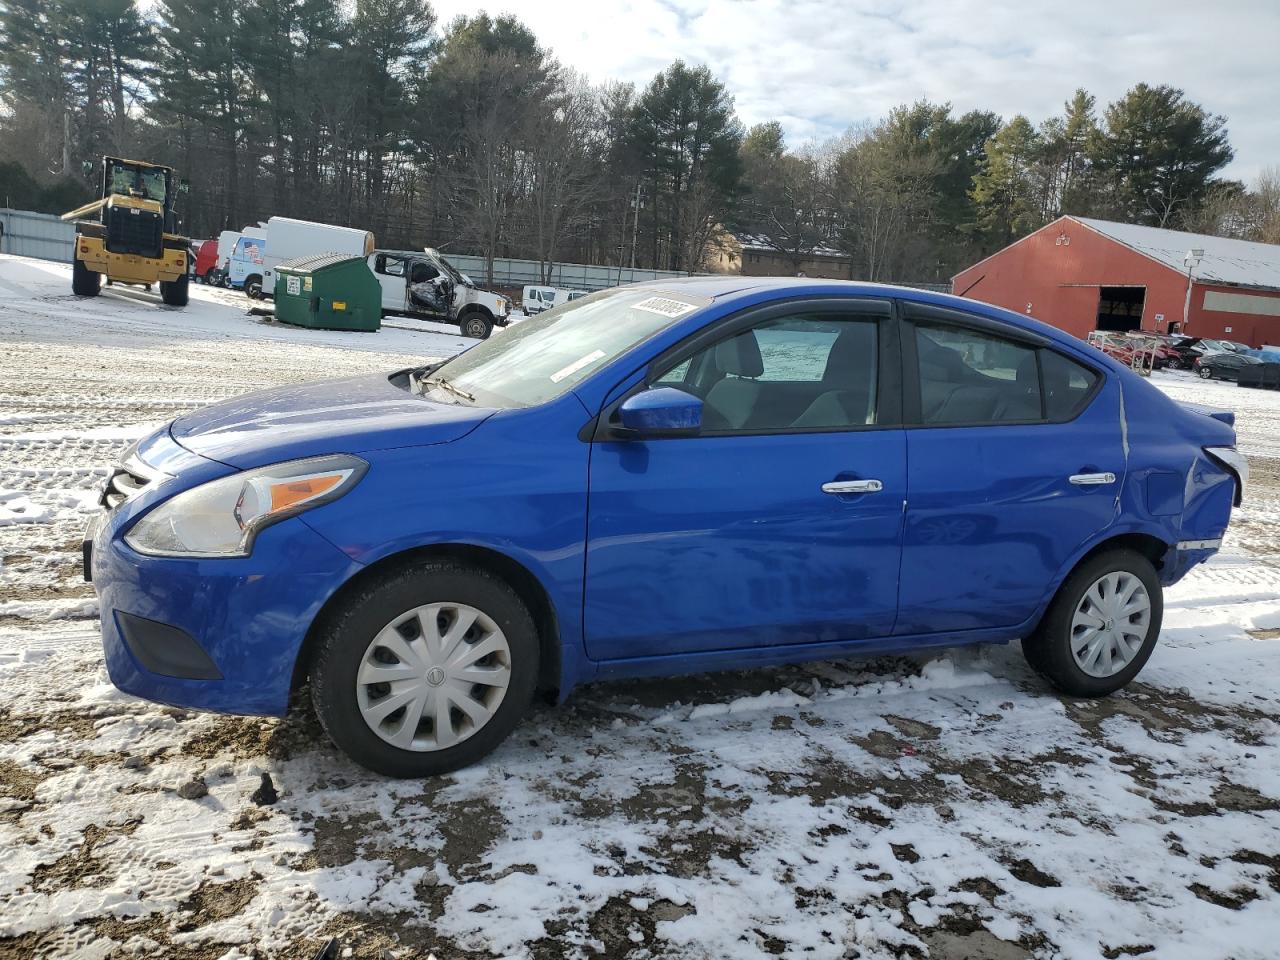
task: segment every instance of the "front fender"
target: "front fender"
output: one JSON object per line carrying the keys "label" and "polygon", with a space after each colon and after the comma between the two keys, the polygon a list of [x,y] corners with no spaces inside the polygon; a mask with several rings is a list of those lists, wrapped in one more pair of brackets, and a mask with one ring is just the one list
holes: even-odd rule
{"label": "front fender", "polygon": [[544,407],[499,412],[463,438],[432,446],[389,449],[371,453],[369,471],[348,496],[304,515],[307,523],[355,562],[367,567],[391,556],[425,548],[458,545],[492,551],[525,569],[542,587],[556,615],[561,637],[562,693],[595,673],[583,646],[582,616],[587,474],[590,446],[575,436],[586,416],[572,392]]}

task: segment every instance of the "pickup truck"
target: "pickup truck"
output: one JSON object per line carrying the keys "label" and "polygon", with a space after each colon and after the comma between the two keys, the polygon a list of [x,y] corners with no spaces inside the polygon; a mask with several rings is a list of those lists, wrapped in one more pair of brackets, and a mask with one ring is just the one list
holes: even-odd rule
{"label": "pickup truck", "polygon": [[435,249],[426,247],[423,251],[377,250],[367,258],[370,266],[382,289],[382,310],[384,315],[395,314],[455,324],[465,336],[486,339],[495,326],[506,326],[511,310],[511,302],[506,297],[479,289],[468,276],[458,271]]}

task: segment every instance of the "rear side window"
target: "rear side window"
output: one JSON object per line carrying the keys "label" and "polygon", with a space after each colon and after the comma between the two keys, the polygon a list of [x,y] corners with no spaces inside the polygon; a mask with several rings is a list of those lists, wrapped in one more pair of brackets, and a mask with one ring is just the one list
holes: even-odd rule
{"label": "rear side window", "polygon": [[1042,418],[1040,377],[1035,348],[979,331],[949,325],[917,325],[916,330],[922,421],[927,424],[970,424],[1037,421]]}
{"label": "rear side window", "polygon": [[1098,378],[1098,374],[1052,350],[1040,350],[1041,370],[1044,388],[1046,415],[1049,420],[1068,420],[1080,411],[1090,395]]}

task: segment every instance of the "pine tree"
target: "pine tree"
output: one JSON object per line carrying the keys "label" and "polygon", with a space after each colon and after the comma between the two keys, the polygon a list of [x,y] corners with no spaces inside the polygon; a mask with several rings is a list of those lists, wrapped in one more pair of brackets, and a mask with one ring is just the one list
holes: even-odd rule
{"label": "pine tree", "polygon": [[714,78],[705,66],[690,69],[679,60],[655,77],[638,99],[633,116],[632,137],[650,189],[652,262],[671,269],[699,270],[709,251],[714,234],[733,208],[739,192],[742,174],[739,150],[743,134],[733,110],[733,100],[722,83]]}
{"label": "pine tree", "polygon": [[1207,113],[1202,107],[1186,99],[1183,91],[1166,85],[1153,87],[1140,83],[1105,111],[1103,126],[1089,140],[1088,159],[1100,177],[1112,214],[1129,221],[1158,226],[1176,226],[1183,215],[1188,214],[1206,197],[1216,174],[1234,158],[1228,142],[1225,118]]}
{"label": "pine tree", "polygon": [[1016,115],[985,146],[986,161],[984,170],[974,177],[971,197],[976,208],[979,227],[991,242],[990,249],[1001,247],[1042,225],[1042,205],[1040,201],[1039,166],[1043,145],[1039,135],[1026,116]]}

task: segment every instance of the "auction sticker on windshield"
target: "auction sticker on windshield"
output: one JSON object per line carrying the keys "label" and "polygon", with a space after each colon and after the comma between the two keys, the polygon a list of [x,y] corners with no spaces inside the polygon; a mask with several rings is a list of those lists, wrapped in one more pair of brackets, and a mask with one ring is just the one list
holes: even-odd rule
{"label": "auction sticker on windshield", "polygon": [[680,316],[697,309],[697,305],[665,297],[653,297],[633,305],[633,309],[640,310],[674,318]]}
{"label": "auction sticker on windshield", "polygon": [[584,356],[557,371],[550,376],[550,380],[555,384],[605,356],[604,350],[596,350]]}

